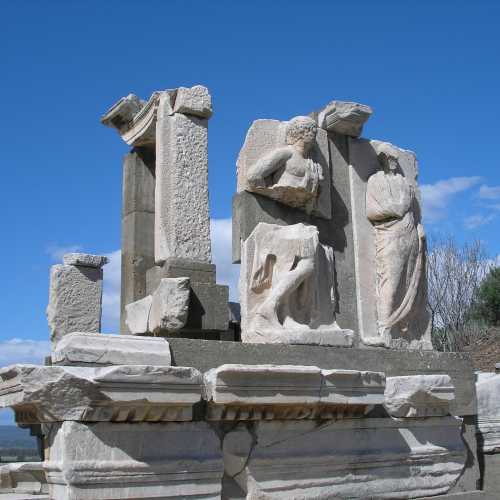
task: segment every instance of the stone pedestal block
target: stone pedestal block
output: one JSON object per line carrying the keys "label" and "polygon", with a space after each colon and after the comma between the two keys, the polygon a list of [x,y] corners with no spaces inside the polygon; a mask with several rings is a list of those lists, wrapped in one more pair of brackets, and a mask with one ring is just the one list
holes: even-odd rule
{"label": "stone pedestal block", "polygon": [[77,422],[62,422],[45,426],[48,446],[48,460],[44,463],[51,500],[101,500],[174,499],[219,500],[221,496],[221,485],[223,468],[219,436],[204,422],[168,423],[104,423],[88,424]]}
{"label": "stone pedestal block", "polygon": [[68,254],[64,259],[72,264],[53,265],[50,274],[50,280],[49,303],[47,309],[47,316],[51,334],[51,340],[54,345],[66,334],[79,331],[92,332],[99,332],[101,325],[102,299],[102,284],[103,274],[102,267],[107,261],[106,257],[81,254]]}

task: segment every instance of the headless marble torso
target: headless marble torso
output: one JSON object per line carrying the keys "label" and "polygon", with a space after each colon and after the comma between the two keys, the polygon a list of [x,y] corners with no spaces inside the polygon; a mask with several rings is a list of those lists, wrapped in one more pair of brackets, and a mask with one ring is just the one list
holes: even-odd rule
{"label": "headless marble torso", "polygon": [[248,182],[254,191],[262,193],[290,206],[307,209],[311,208],[318,196],[319,184],[322,177],[321,166],[309,158],[304,158],[293,146],[289,145],[277,149],[260,159],[249,171]]}

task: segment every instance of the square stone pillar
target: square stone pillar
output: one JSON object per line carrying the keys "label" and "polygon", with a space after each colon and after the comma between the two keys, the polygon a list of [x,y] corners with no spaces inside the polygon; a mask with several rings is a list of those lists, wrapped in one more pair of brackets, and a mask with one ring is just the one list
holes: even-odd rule
{"label": "square stone pillar", "polygon": [[155,155],[154,148],[140,147],[134,149],[124,157],[123,170],[122,240],[121,271],[121,290],[120,333],[129,333],[125,320],[125,306],[146,296],[146,271],[154,265],[154,228],[155,212],[154,207],[155,185]]}

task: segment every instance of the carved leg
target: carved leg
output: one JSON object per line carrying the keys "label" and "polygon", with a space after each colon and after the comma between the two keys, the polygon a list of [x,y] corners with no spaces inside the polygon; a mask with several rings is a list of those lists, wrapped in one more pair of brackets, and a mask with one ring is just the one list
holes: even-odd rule
{"label": "carved leg", "polygon": [[280,304],[284,300],[300,286],[314,271],[314,257],[308,257],[298,261],[296,267],[281,277],[278,283],[273,287],[269,296],[256,313],[265,319],[269,322],[281,327],[281,324],[278,319],[277,314]]}

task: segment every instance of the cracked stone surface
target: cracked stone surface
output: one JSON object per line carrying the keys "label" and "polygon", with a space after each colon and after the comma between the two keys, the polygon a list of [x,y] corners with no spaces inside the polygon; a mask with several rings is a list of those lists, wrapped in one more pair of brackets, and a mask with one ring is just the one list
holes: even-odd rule
{"label": "cracked stone surface", "polygon": [[225,436],[223,443],[225,473],[235,481],[246,494],[246,499],[279,499],[302,498],[326,499],[363,498],[385,498],[416,497],[446,493],[459,476],[465,463],[466,452],[461,437],[461,419],[446,417],[421,420],[401,421],[390,419],[371,419],[334,421],[326,423],[307,421],[285,422],[260,422],[252,424],[239,424]]}

